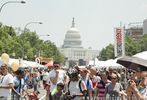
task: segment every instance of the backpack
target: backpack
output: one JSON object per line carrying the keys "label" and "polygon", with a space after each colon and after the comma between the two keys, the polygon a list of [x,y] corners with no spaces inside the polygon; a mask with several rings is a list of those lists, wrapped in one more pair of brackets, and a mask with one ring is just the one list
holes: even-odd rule
{"label": "backpack", "polygon": [[[81,93],[83,93],[81,85],[82,80],[80,80],[78,85]],[[87,90],[88,88],[90,83],[89,80],[87,80],[87,85],[86,83]],[[69,91],[70,80],[68,83],[68,93]]]}

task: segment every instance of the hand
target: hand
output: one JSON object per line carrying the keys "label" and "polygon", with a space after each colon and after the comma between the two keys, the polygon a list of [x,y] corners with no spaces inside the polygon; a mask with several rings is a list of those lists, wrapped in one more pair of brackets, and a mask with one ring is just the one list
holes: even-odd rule
{"label": "hand", "polygon": [[132,79],[130,82],[130,86],[134,91],[137,87],[136,84]]}
{"label": "hand", "polygon": [[120,91],[119,94],[121,96],[127,96],[127,95],[124,91]]}
{"label": "hand", "polygon": [[132,96],[133,92],[133,90],[131,86],[128,86],[126,90],[127,96]]}

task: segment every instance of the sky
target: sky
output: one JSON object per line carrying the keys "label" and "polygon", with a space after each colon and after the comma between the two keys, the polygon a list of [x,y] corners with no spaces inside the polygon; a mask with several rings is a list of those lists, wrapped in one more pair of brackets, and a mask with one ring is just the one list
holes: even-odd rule
{"label": "sky", "polygon": [[[1,12],[0,13],[0,22],[1,22],[5,25],[11,26],[16,28],[21,27],[19,28],[24,29],[25,25],[30,22],[41,22],[44,24],[31,24],[26,27],[32,31],[38,32],[37,33],[39,37],[40,35],[40,39],[46,40],[50,40],[55,43],[58,47],[62,47],[66,32],[70,29],[72,23],[72,19],[74,16],[75,20],[75,26],[80,32],[82,42],[82,46],[85,48],[92,47],[93,49],[100,50],[106,47],[110,43],[114,44],[114,29],[115,27],[119,27],[120,25],[124,26],[125,24],[126,28],[130,23],[139,22],[143,22],[143,20],[147,18],[147,0],[25,0],[26,2],[25,4],[15,3],[8,3],[3,7]],[[5,2],[10,1],[21,1],[19,0],[0,0],[0,6],[2,6]],[[50,36],[45,36],[46,34],[50,34]]]}

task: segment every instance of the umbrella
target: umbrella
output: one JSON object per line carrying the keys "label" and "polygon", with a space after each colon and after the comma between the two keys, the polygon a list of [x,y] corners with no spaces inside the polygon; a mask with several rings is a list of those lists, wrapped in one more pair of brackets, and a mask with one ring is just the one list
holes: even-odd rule
{"label": "umbrella", "polygon": [[143,52],[135,54],[134,57],[136,57],[147,60],[147,51],[143,51]]}
{"label": "umbrella", "polygon": [[118,63],[129,69],[132,69],[138,71],[139,70],[143,70],[141,71],[145,70],[146,72],[147,68],[147,60],[140,58],[136,56],[128,57],[130,56],[124,56],[124,57],[117,59],[117,63]]}

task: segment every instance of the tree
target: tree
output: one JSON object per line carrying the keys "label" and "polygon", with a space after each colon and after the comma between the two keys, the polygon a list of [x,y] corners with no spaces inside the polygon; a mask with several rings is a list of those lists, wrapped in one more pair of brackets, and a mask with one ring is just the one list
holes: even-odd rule
{"label": "tree", "polygon": [[137,53],[142,51],[141,48],[141,44],[140,46],[139,41],[135,41],[130,37],[126,37],[125,42],[125,55],[130,56],[131,56]]}
{"label": "tree", "polygon": [[143,38],[139,43],[141,46],[141,50],[143,51],[147,51],[147,35],[146,33],[143,37]]}
{"label": "tree", "polygon": [[102,60],[106,60],[115,58],[114,55],[114,45],[112,44],[108,44],[110,45],[106,46],[106,48],[103,48],[100,53],[99,59]]}
{"label": "tree", "polygon": [[[58,49],[54,43],[48,40],[49,41],[44,41],[40,39],[36,32],[32,32],[29,30],[25,30],[25,33],[24,30],[20,30],[21,29],[20,28],[14,29],[13,27],[4,25],[1,22],[0,24],[0,54],[2,54],[4,52],[8,53],[10,57],[13,57],[14,52],[15,54],[15,58],[19,58],[27,56],[27,60],[33,60],[35,59],[34,56],[37,55],[41,54],[41,56],[51,58],[58,61],[62,63],[64,62],[64,56],[60,53]],[[16,29],[17,31],[16,33]]]}

